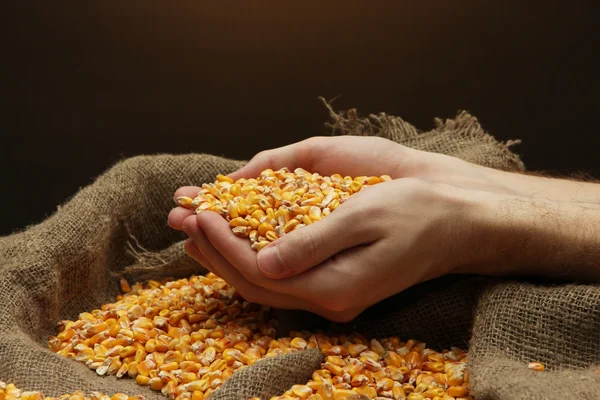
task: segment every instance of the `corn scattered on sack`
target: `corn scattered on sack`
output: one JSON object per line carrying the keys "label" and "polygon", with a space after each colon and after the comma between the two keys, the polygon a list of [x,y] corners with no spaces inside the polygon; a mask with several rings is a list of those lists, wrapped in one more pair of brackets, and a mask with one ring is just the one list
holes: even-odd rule
{"label": "corn scattered on sack", "polygon": [[[57,321],[78,319],[79,314],[112,302],[120,292],[119,277],[124,276],[131,282],[159,280],[169,276],[175,280],[208,273],[183,251],[184,234],[167,228],[166,217],[173,206],[172,194],[178,187],[213,182],[217,174],[229,174],[242,166],[243,162],[202,154],[133,157],[120,162],[75,195],[44,221],[0,240],[0,379],[28,392],[39,392],[51,398],[68,393],[124,393],[130,396],[142,394],[148,400],[165,400],[163,393],[136,384],[135,379],[119,379],[114,375],[99,375],[83,363],[57,354],[48,348],[48,337],[57,335]],[[336,337],[356,331],[368,338],[416,338],[437,350],[468,347],[469,383],[473,396],[492,400],[563,399],[566,393],[572,398],[596,398],[600,385],[596,373],[600,360],[600,289],[594,285],[545,285],[515,281],[461,276],[442,278],[418,285],[371,308],[350,324],[332,326],[327,322],[306,313],[277,310],[269,310],[277,322],[277,338],[290,337],[291,330],[317,332],[320,328]],[[415,148],[447,154],[489,167],[517,171],[523,170],[523,163],[508,147],[485,133],[475,118],[465,113],[446,121],[439,121],[431,131],[421,133],[400,118],[383,114],[361,118],[353,110],[343,114],[332,113],[331,130],[334,134],[378,135]],[[264,400],[281,395],[296,385],[306,385],[325,360],[323,353],[316,349],[306,350],[264,358],[250,366],[238,370],[210,394],[211,400],[260,398]],[[545,364],[545,372],[530,370],[527,366],[531,361]]]}
{"label": "corn scattered on sack", "polygon": [[7,384],[0,380],[0,400],[144,400],[144,396],[129,396],[123,393],[117,393],[111,396],[109,396],[99,392],[92,392],[87,395],[80,391],[69,394],[64,394],[58,397],[47,397],[42,393],[38,391],[24,391],[18,388],[12,383]]}
{"label": "corn scattered on sack", "polygon": [[125,295],[99,309],[81,313],[76,321],[60,321],[58,334],[49,339],[49,348],[60,355],[82,362],[98,375],[114,375],[118,378],[129,378],[174,400],[205,400],[238,370],[259,363],[263,359],[315,349],[319,350],[325,358],[305,384],[296,384],[280,396],[275,396],[270,400],[355,400],[380,398],[418,400],[429,398],[470,400],[465,352],[457,348],[437,352],[414,340],[403,342],[397,337],[370,339],[358,334],[333,336],[317,333],[290,331],[290,337],[276,337],[276,320],[271,318],[268,307],[258,306],[244,301],[226,281],[211,273],[164,283],[150,281],[146,289],[137,284],[131,289],[127,281],[120,282]]}

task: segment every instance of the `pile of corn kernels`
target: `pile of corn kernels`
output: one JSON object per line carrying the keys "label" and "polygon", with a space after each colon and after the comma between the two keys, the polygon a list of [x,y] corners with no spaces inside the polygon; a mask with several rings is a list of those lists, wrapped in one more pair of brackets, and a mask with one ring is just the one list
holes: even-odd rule
{"label": "pile of corn kernels", "polygon": [[24,391],[18,388],[12,383],[7,384],[4,382],[0,381],[0,400],[79,400],[144,400],[144,396],[128,396],[122,393],[117,393],[111,397],[98,392],[91,392],[89,396],[87,396],[82,392],[78,391],[71,394],[66,394],[59,397],[45,397],[41,392],[35,391]]}
{"label": "pile of corn kernels", "polygon": [[196,198],[182,196],[176,200],[180,206],[192,209],[197,213],[204,211],[215,211],[228,220],[233,232],[236,236],[249,238],[252,244],[252,249],[259,251],[271,242],[292,231],[321,220],[332,212],[347,199],[365,187],[392,180],[388,175],[378,176],[343,177],[338,174],[323,176],[298,168],[291,172],[286,168],[275,171],[270,169],[264,170],[257,179],[240,179],[235,182],[227,176],[219,175],[214,183],[203,185]]}
{"label": "pile of corn kernels", "polygon": [[296,385],[283,395],[271,400],[326,400],[386,398],[416,400],[431,398],[438,400],[469,399],[466,353],[456,348],[437,353],[414,340],[403,342],[394,337],[371,341],[359,334],[336,336],[306,332],[290,332],[290,337],[276,338],[276,321],[269,318],[269,308],[245,302],[229,284],[214,274],[161,283],[151,280],[144,289],[138,283],[131,288],[126,281],[122,281],[123,295],[118,297],[116,302],[104,305],[101,309],[80,314],[78,321],[60,321],[58,336],[49,338],[49,346],[54,352],[84,363],[99,375],[115,375],[119,378],[129,378],[172,399],[203,400],[241,368],[245,368],[265,358],[318,347],[325,357],[321,369],[314,372],[311,380],[303,385]]}

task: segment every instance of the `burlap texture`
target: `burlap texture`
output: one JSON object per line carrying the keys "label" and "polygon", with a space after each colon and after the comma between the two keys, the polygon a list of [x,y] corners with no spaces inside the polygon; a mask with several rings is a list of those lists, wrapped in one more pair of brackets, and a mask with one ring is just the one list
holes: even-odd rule
{"label": "burlap texture", "polygon": [[[119,163],[77,194],[45,221],[24,231],[0,239],[0,380],[10,381],[27,390],[41,390],[47,395],[57,395],[78,390],[142,394],[148,398],[162,398],[159,394],[136,385],[133,380],[98,376],[80,363],[57,356],[46,349],[47,336],[56,332],[55,324],[59,319],[75,318],[79,312],[92,309],[112,300],[118,291],[118,276],[141,280],[166,276],[180,277],[203,272],[203,268],[186,256],[182,247],[183,235],[167,227],[166,216],[173,206],[172,193],[180,186],[212,181],[217,173],[229,173],[244,163],[203,154],[134,157]],[[547,285],[464,276],[442,278],[416,286],[369,309],[356,320],[344,325],[332,325],[321,319],[301,312],[276,311],[281,336],[292,328],[356,330],[371,336],[395,335],[419,339],[440,350],[452,345],[470,346],[473,389],[479,399],[527,399],[600,398],[600,376],[593,373],[600,360],[600,289],[594,285]],[[484,132],[474,117],[462,112],[454,120],[438,121],[434,130],[421,133],[400,118],[383,114],[361,118],[352,110],[341,115],[331,111],[332,122],[329,126],[334,134],[374,135],[386,137],[415,148],[451,155],[489,167],[518,171],[524,168],[519,158],[509,150],[509,144],[500,143]],[[318,353],[307,352],[262,361],[236,374],[213,394],[213,399],[243,399],[276,395],[292,384],[305,382],[321,359]],[[525,367],[532,360],[544,362],[552,372],[534,373]]]}

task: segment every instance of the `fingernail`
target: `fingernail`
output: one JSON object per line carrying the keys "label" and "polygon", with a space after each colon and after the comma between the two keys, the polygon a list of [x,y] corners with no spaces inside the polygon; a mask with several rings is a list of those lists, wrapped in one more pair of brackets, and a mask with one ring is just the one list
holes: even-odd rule
{"label": "fingernail", "polygon": [[284,267],[279,256],[278,250],[278,246],[274,245],[267,247],[263,248],[258,254],[258,260],[257,260],[259,269],[266,275],[271,276],[277,276],[281,275],[284,271]]}
{"label": "fingernail", "polygon": [[[193,221],[191,220],[196,218],[193,216],[187,216],[182,222],[181,229],[187,234],[188,234],[187,230]],[[193,219],[190,219],[191,218]]]}

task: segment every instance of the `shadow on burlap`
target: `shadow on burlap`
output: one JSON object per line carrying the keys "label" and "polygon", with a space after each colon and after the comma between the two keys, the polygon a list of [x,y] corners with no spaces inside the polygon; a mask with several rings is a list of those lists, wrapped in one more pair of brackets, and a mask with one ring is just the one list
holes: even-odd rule
{"label": "shadow on burlap", "polygon": [[[118,291],[118,277],[125,276],[132,281],[163,277],[182,277],[205,272],[203,268],[184,254],[182,243],[183,235],[167,227],[166,217],[173,204],[172,194],[178,187],[212,181],[217,173],[229,173],[240,167],[243,162],[202,154],[133,157],[120,162],[78,193],[45,221],[18,233],[0,239],[0,380],[11,382],[27,390],[39,390],[52,397],[77,390],[141,394],[152,399],[161,399],[162,395],[136,385],[133,380],[99,376],[80,363],[60,357],[46,349],[47,336],[56,333],[56,321],[76,318],[79,312],[92,309],[113,300]],[[291,329],[324,329],[332,331],[358,331],[373,337],[394,335],[422,340],[438,350],[454,345],[465,347],[469,345],[473,389],[478,399],[527,399],[600,398],[600,376],[593,373],[600,366],[600,288],[593,284],[537,284],[520,281],[495,280],[471,276],[451,276],[418,285],[367,310],[356,320],[344,325],[333,325],[306,313],[275,310],[281,336]],[[428,132],[420,132],[400,118],[383,114],[360,118],[354,109],[338,115],[330,109],[332,120],[328,127],[334,135],[350,134],[383,136],[411,147],[451,155],[485,166],[520,172],[525,166],[509,148],[512,143],[500,143],[484,132],[475,118],[465,112],[448,121],[436,120],[436,127]],[[293,384],[306,382],[321,360],[319,352],[308,351],[264,360],[237,373],[213,394],[213,399],[241,399],[279,395]],[[543,361],[550,372],[534,373],[526,368],[529,361]]]}

